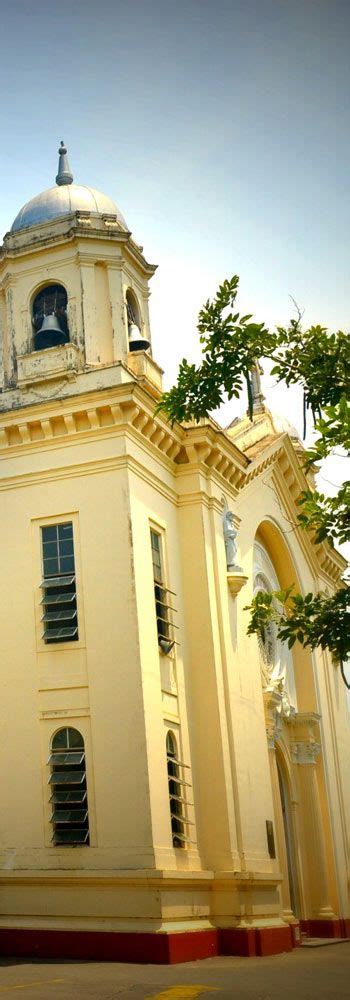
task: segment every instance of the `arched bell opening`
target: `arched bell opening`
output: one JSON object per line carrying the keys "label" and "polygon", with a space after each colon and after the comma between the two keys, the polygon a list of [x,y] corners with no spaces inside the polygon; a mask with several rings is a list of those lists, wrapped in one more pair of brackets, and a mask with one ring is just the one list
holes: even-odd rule
{"label": "arched bell opening", "polygon": [[128,332],[128,343],[130,352],[141,351],[145,351],[149,349],[150,343],[144,335],[142,329],[142,323],[141,314],[138,301],[132,289],[128,288],[126,292],[126,305]]}
{"label": "arched bell opening", "polygon": [[41,350],[61,345],[70,341],[67,314],[67,292],[63,285],[57,283],[44,286],[35,296],[32,307],[32,323],[34,334],[34,350]]}

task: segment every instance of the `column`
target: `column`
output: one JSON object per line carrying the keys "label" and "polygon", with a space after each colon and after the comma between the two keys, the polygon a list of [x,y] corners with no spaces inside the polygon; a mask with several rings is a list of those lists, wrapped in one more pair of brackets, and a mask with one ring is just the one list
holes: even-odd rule
{"label": "column", "polygon": [[335,916],[330,901],[330,894],[326,855],[325,841],[316,770],[316,760],[321,748],[319,743],[309,739],[296,742],[292,745],[292,758],[298,766],[298,773],[305,845],[305,855],[307,859],[307,878],[311,910],[310,919],[325,920],[334,920]]}

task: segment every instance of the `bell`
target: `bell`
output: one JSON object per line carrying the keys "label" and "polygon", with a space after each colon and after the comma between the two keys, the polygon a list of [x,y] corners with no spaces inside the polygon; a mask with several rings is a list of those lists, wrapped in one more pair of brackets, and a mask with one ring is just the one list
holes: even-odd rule
{"label": "bell", "polygon": [[35,349],[38,350],[49,348],[65,343],[67,339],[66,335],[62,329],[55,313],[44,316],[42,324],[35,336]]}
{"label": "bell", "polygon": [[135,323],[131,323],[128,328],[129,338],[129,348],[130,352],[137,351],[146,351],[150,347],[150,343],[142,334],[140,329]]}

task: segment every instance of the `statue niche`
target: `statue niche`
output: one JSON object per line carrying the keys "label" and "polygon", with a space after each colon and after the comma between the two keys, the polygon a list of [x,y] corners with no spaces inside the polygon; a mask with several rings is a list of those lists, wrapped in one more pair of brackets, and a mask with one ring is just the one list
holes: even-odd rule
{"label": "statue niche", "polygon": [[[264,637],[259,637],[259,650],[262,686],[264,690],[273,692],[280,695],[280,703],[277,710],[286,718],[294,714],[297,709],[296,693],[292,653],[287,644],[280,641],[277,636],[277,626],[272,622],[266,627]],[[255,543],[254,550],[254,594],[262,591],[268,593],[275,590],[280,590],[280,585],[270,559],[265,550],[260,544]]]}
{"label": "statue niche", "polygon": [[227,569],[229,572],[236,571],[242,572],[241,567],[238,566],[236,562],[237,550],[237,542],[236,544],[237,531],[234,526],[233,515],[232,511],[228,510],[224,510],[223,519],[223,528],[226,557]]}

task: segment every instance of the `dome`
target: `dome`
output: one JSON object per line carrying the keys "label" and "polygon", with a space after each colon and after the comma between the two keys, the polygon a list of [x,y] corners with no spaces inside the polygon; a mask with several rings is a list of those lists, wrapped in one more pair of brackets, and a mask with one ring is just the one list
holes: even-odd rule
{"label": "dome", "polygon": [[77,211],[91,212],[97,214],[107,214],[116,215],[118,220],[124,228],[128,228],[126,222],[116,205],[110,197],[92,188],[72,183],[61,187],[56,186],[44,191],[33,198],[21,208],[12,225],[11,232],[17,232],[31,226],[50,221]]}
{"label": "dome", "polygon": [[78,211],[117,216],[117,220],[124,228],[129,229],[126,222],[115,203],[110,197],[99,191],[89,187],[73,183],[73,177],[70,171],[67,156],[67,151],[62,142],[59,151],[59,167],[55,186],[35,196],[21,208],[12,225],[11,232],[15,233],[32,226],[47,222]]}
{"label": "dome", "polygon": [[292,439],[296,439],[301,440],[298,432],[294,425],[291,424],[288,419],[273,411],[270,411],[274,428],[276,433],[280,434],[284,433],[288,433]]}

